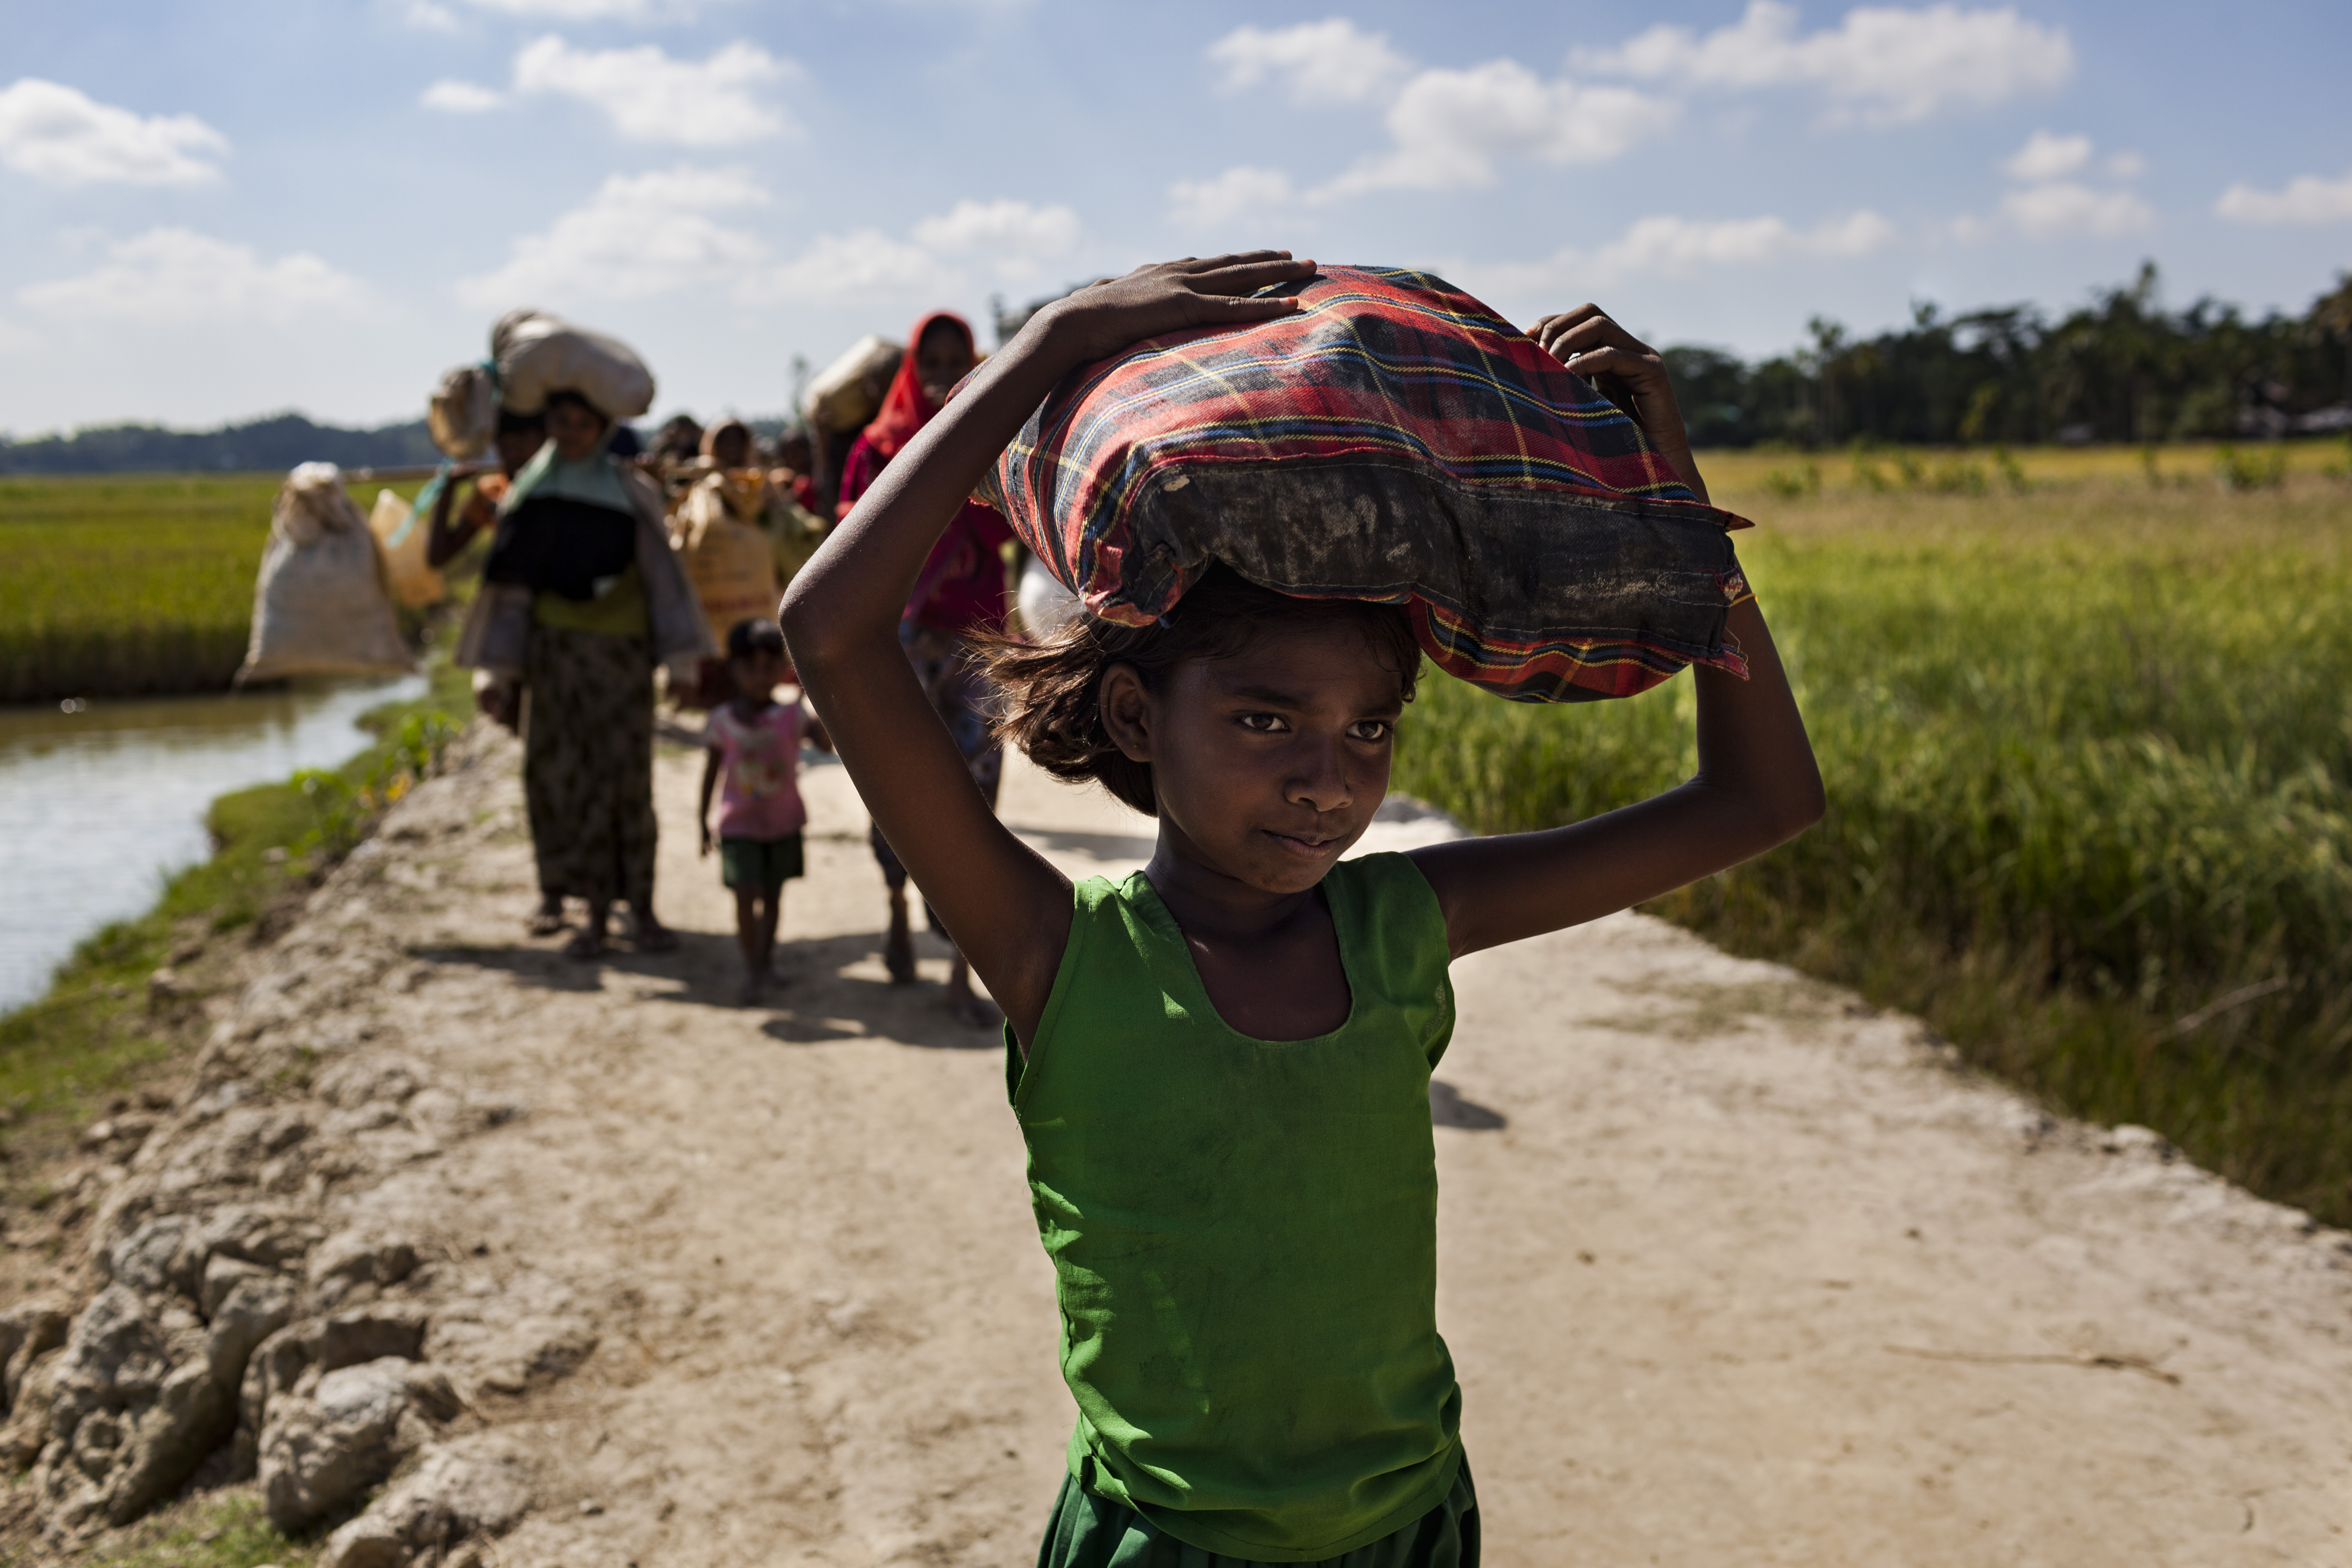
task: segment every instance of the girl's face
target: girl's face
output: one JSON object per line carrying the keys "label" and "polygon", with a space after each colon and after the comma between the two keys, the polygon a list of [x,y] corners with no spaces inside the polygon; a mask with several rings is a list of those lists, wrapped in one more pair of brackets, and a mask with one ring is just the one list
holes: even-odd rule
{"label": "girl's face", "polygon": [[942,325],[927,331],[917,347],[917,377],[928,399],[935,405],[942,404],[958,381],[972,370],[976,362],[970,342],[954,329]]}
{"label": "girl's face", "polygon": [[573,402],[552,403],[548,408],[546,419],[547,433],[566,460],[578,461],[593,455],[603,445],[609,426],[601,416]]}
{"label": "girl's face", "polygon": [[711,442],[713,462],[718,468],[728,469],[742,468],[749,466],[751,458],[751,440],[748,433],[731,427]]}
{"label": "girl's face", "polygon": [[730,666],[738,691],[764,700],[782,679],[785,673],[785,661],[771,650],[758,649],[748,658],[730,659]]}
{"label": "girl's face", "polygon": [[1240,657],[1188,661],[1171,671],[1158,693],[1149,692],[1129,667],[1115,667],[1104,677],[1103,710],[1111,736],[1129,756],[1150,762],[1165,837],[1182,856],[1269,895],[1291,895],[1313,888],[1367,827],[1388,788],[1395,724],[1402,708],[1399,680],[1360,634],[1327,623],[1269,635]]}

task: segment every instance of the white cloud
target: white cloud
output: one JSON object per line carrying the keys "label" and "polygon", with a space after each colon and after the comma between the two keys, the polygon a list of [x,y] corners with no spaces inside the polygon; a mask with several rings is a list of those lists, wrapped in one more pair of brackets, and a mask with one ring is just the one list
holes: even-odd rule
{"label": "white cloud", "polygon": [[2137,178],[2146,172],[2147,161],[2143,155],[2135,152],[2123,152],[2110,155],[2105,161],[2105,172],[2113,177],[2126,180]]}
{"label": "white cloud", "polygon": [[404,14],[407,25],[421,30],[451,33],[458,31],[462,25],[457,15],[436,0],[410,0]]}
{"label": "white cloud", "polygon": [[444,79],[432,83],[420,96],[420,102],[424,107],[442,112],[464,115],[484,112],[501,107],[505,101],[504,96],[491,89],[456,79]]}
{"label": "white cloud", "polygon": [[1291,205],[1297,197],[1288,175],[1278,170],[1238,165],[1210,180],[1175,182],[1169,189],[1171,221],[1185,226],[1217,227],[1245,216],[1279,210]]}
{"label": "white cloud", "polygon": [[1232,91],[1256,86],[1271,79],[1282,81],[1296,102],[1313,104],[1349,103],[1381,97],[1410,72],[1412,62],[1390,46],[1384,34],[1364,34],[1349,19],[1335,17],[1273,30],[1244,25],[1210,46],[1208,58],[1223,68],[1222,90]]}
{"label": "white cloud", "polygon": [[2352,221],[2352,169],[2336,180],[2312,175],[2296,176],[2281,191],[2263,191],[2240,182],[2230,186],[2215,205],[2216,215],[2236,222],[2263,225],[2311,225]]}
{"label": "white cloud", "polygon": [[1666,216],[1640,218],[1621,237],[1601,247],[1591,258],[1591,269],[1598,279],[1612,279],[1646,273],[1683,279],[1707,268],[1759,266],[1795,258],[1853,258],[1883,249],[1895,237],[1894,226],[1878,214],[1865,209],[1806,230],[1797,230],[1777,216],[1701,222]]}
{"label": "white cloud", "polygon": [[220,171],[209,159],[227,154],[229,143],[222,134],[193,115],[149,116],[95,101],[76,88],[28,76],[0,90],[0,163],[47,183],[63,185],[111,182],[149,184],[194,184],[216,178]]}
{"label": "white cloud", "polygon": [[461,280],[455,290],[461,300],[479,308],[502,309],[522,303],[642,298],[695,285],[730,287],[766,258],[767,247],[758,237],[722,223],[711,214],[765,205],[768,194],[754,181],[740,173],[680,167],[669,171],[609,177],[586,205],[561,216],[546,232],[515,240],[511,259],[496,272]]}
{"label": "white cloud", "polygon": [[1445,189],[1492,184],[1496,156],[1519,153],[1559,164],[1601,163],[1620,155],[1641,139],[1664,129],[1677,113],[1675,104],[1620,87],[1584,87],[1567,79],[1544,80],[1516,61],[1502,59],[1465,69],[1432,68],[1409,80],[1386,114],[1394,150],[1366,158],[1318,195],[1328,196],[1384,188]]}
{"label": "white cloud", "polygon": [[944,294],[962,286],[962,279],[926,247],[893,238],[872,229],[859,229],[845,235],[821,237],[799,258],[748,281],[744,295],[756,301],[823,301]]}
{"label": "white cloud", "polygon": [[554,92],[577,98],[603,110],[626,140],[694,146],[727,146],[768,137],[795,128],[780,109],[759,99],[755,87],[793,74],[796,68],[746,39],[726,45],[702,63],[674,59],[655,45],[604,50],[574,49],[560,37],[550,34],[527,44],[514,61],[513,86],[518,92]]}
{"label": "white cloud", "polygon": [[1687,279],[1708,269],[1759,267],[1802,258],[1848,258],[1875,253],[1895,239],[1895,226],[1877,213],[1865,209],[1801,230],[1775,216],[1705,222],[1665,215],[1637,219],[1622,235],[1589,253],[1566,248],[1539,262],[1465,268],[1475,286],[1499,294],[1580,292],[1639,278]]}
{"label": "white cloud", "polygon": [[1010,281],[1034,276],[1041,260],[1067,254],[1076,245],[1082,226],[1075,212],[1066,205],[1039,206],[1009,198],[985,204],[965,198],[947,214],[920,220],[911,231],[916,243],[944,255],[982,254],[992,257],[998,274]]}
{"label": "white cloud", "polygon": [[1698,87],[1756,88],[1810,84],[1883,121],[1916,121],[1953,105],[1989,104],[2061,87],[2073,74],[2074,58],[2067,33],[2021,18],[2014,8],[1967,9],[1946,2],[1920,7],[1856,6],[1835,29],[1799,35],[1797,8],[1778,0],[1752,0],[1739,21],[1701,35],[1682,25],[1657,24],[1612,50],[1578,51],[1572,58],[1581,68]]}
{"label": "white cloud", "polygon": [[2003,196],[2000,216],[2020,233],[2038,238],[2074,235],[2114,237],[2147,228],[2155,216],[2148,205],[2134,193],[2124,191],[2099,191],[2076,183],[2061,181],[2039,184]]}
{"label": "white cloud", "polygon": [[2013,179],[2029,182],[2053,180],[2078,173],[2089,163],[2093,154],[2093,142],[2087,135],[2059,136],[2043,130],[2036,130],[2021,149],[2000,165]]}
{"label": "white cloud", "polygon": [[656,23],[688,19],[701,8],[692,0],[467,0],[478,8],[509,16],[549,18],[568,22],[619,21],[641,23]]}
{"label": "white cloud", "polygon": [[252,248],[178,227],[159,227],[109,247],[109,263],[83,277],[29,286],[18,291],[18,300],[35,311],[84,321],[109,321],[166,326],[219,325],[254,321],[278,324],[316,310],[348,311],[371,300],[365,286],[310,253],[299,252],[265,263]]}

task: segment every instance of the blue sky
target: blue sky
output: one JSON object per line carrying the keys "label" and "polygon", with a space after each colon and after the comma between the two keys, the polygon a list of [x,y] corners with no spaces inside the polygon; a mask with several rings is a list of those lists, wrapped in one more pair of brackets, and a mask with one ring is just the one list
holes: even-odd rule
{"label": "blue sky", "polygon": [[128,417],[197,426],[290,407],[344,423],[414,417],[440,370],[482,353],[489,321],[513,303],[549,307],[635,342],[663,384],[657,410],[781,412],[797,353],[820,365],[867,330],[896,336],[925,308],[985,309],[1163,256],[1267,243],[1329,259],[1433,266],[1517,320],[1594,298],[1654,342],[1709,342],[1754,354],[1793,344],[1816,313],[1864,331],[1905,319],[1912,302],[2070,304],[2155,258],[2175,303],[2200,295],[2298,310],[2352,263],[2352,6],[2319,3],[1838,5],[1816,4],[1134,5],[1040,0],[276,0],[8,4],[0,17],[0,428],[19,434]]}

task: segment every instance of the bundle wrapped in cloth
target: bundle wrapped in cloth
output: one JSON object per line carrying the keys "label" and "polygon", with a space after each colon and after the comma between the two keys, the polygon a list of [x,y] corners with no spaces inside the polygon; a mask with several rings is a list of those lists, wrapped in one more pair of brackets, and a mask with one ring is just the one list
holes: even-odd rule
{"label": "bundle wrapped in cloth", "polygon": [[494,324],[491,334],[492,361],[499,405],[519,414],[534,414],[543,409],[548,394],[564,389],[579,393],[609,418],[625,421],[643,415],[651,405],[656,387],[652,374],[634,350],[615,338],[583,328],[538,309],[523,308],[509,311]]}
{"label": "bundle wrapped in cloth", "polygon": [[1485,305],[1424,272],[1334,266],[1284,289],[1302,301],[1299,312],[1244,327],[1193,329],[1150,340],[1066,377],[1009,446],[979,497],[1002,510],[1034,553],[1094,616],[1139,626],[1164,615],[1215,562],[1283,594],[1407,604],[1426,655],[1447,672],[1514,700],[1565,701],[1633,695],[1696,662],[1746,674],[1726,616],[1747,592],[1727,532],[1746,522],[1698,500],[1627,415]]}

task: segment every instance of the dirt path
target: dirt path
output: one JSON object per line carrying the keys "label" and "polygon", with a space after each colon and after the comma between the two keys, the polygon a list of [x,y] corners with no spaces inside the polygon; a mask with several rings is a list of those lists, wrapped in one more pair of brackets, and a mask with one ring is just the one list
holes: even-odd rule
{"label": "dirt path", "polygon": [[[1915,1023],[1630,914],[1459,965],[1460,1029],[1441,1073],[1442,1323],[1459,1363],[1492,1564],[2352,1564],[2352,1244],[2170,1158],[2151,1138],[2053,1123],[2011,1095],[1952,1070]],[[525,1113],[415,1163],[345,1206],[437,1237],[438,1341],[462,1342],[467,1301],[493,1331],[595,1347],[576,1373],[491,1412],[536,1467],[538,1508],[496,1551],[503,1564],[1027,1564],[1058,1474],[1070,1409],[1054,1367],[1055,1315],[994,1042],[952,1026],[932,984],[893,990],[878,960],[882,900],[856,797],[837,766],[811,770],[812,874],[787,894],[788,1006],[737,1009],[730,905],[692,844],[693,757],[661,760],[662,910],[686,935],[682,954],[582,968],[517,934],[530,895],[505,752],[417,808],[471,812],[461,830],[405,851],[337,918],[412,955],[366,1007],[404,1050],[478,1099]],[[1074,876],[1132,867],[1149,848],[1140,818],[1014,770],[1003,813]],[[1375,828],[1387,847],[1444,827],[1423,820]]]}

